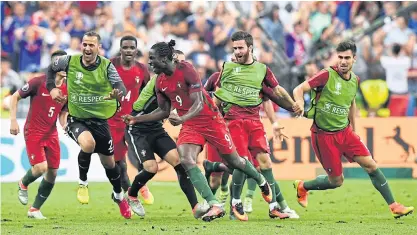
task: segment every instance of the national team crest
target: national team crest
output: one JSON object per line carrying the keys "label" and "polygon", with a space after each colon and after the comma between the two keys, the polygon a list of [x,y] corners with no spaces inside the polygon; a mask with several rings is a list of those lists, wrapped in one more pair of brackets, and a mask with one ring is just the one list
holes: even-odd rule
{"label": "national team crest", "polygon": [[341,94],[342,84],[339,82],[338,81],[335,85],[335,94],[340,95]]}
{"label": "national team crest", "polygon": [[83,73],[81,72],[76,72],[76,79],[75,83],[77,84],[81,84],[82,81],[81,81],[83,78]]}
{"label": "national team crest", "polygon": [[181,88],[181,85],[179,81],[177,84],[178,89],[179,88]]}
{"label": "national team crest", "polygon": [[135,78],[136,83],[139,83],[140,79],[139,75],[138,77],[137,75]]}
{"label": "national team crest", "polygon": [[235,68],[234,69],[235,74],[236,73],[240,73],[241,69],[241,67],[237,67]]}

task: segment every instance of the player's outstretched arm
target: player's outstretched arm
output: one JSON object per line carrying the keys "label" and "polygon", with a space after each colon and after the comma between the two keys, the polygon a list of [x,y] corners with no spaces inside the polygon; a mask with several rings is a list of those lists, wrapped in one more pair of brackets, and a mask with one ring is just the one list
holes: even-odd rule
{"label": "player's outstretched arm", "polygon": [[17,112],[18,102],[21,98],[21,97],[18,91],[17,91],[12,95],[10,103],[10,119],[11,123],[10,128],[10,134],[15,135],[16,135],[20,132],[18,123],[16,117]]}
{"label": "player's outstretched arm", "polygon": [[348,119],[349,117],[350,124],[352,127],[353,131],[355,131],[355,124],[356,108],[356,104],[355,99],[353,99],[349,112]]}
{"label": "player's outstretched arm", "polygon": [[299,104],[293,100],[287,91],[282,87],[278,85],[273,89],[276,96],[281,100],[285,107],[291,105],[294,113],[298,116],[302,116],[304,111],[303,108],[301,111],[301,108]]}
{"label": "player's outstretched arm", "polygon": [[264,110],[266,114],[272,125],[274,137],[277,139],[280,139],[278,140],[283,141],[284,138],[288,138],[283,131],[284,127],[280,126],[277,119],[271,100],[266,100],[268,101],[264,101],[263,104]]}
{"label": "player's outstretched arm", "polygon": [[112,85],[113,89],[119,91],[117,92],[121,92],[121,94],[122,95],[114,97],[117,98],[123,96],[125,96],[127,93],[126,87],[125,86],[116,69],[112,63],[108,66],[107,72],[109,80]]}
{"label": "player's outstretched arm", "polygon": [[158,108],[151,113],[143,115],[135,116],[128,115],[122,116],[123,121],[128,125],[132,125],[136,123],[147,122],[157,121],[162,120],[168,117],[170,113],[171,108],[170,101],[167,99],[161,94],[157,92]]}

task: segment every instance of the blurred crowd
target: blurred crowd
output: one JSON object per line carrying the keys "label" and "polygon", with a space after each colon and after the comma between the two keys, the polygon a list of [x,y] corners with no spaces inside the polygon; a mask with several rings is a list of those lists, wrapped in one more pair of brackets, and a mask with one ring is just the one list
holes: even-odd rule
{"label": "blurred crowd", "polygon": [[[138,40],[138,60],[147,64],[148,51],[153,44],[160,41],[177,40],[176,48],[184,52],[187,59],[197,68],[203,83],[214,72],[219,70],[223,62],[231,59],[232,47],[229,38],[234,31],[243,30],[250,32],[254,38],[254,54],[257,60],[270,66],[286,89],[290,90],[303,80],[313,75],[323,68],[335,64],[336,58],[334,52],[321,56],[321,50],[332,47],[342,40],[351,37],[368,28],[379,19],[385,19],[384,25],[370,34],[357,40],[358,51],[354,71],[361,78],[361,88],[358,94],[359,116],[416,116],[417,80],[417,10],[410,11],[405,17],[386,18],[395,15],[400,9],[409,6],[413,2],[240,2],[210,2],[206,1],[186,2],[101,2],[97,1],[81,2],[7,2],[1,1],[1,79],[2,117],[7,116],[7,97],[31,78],[43,72],[50,63],[50,54],[57,49],[65,50],[70,55],[80,53],[81,40],[84,33],[91,30],[97,31],[102,39],[102,49],[99,54],[110,58],[118,54],[120,38],[126,35],[135,35]],[[289,72],[283,77],[279,67],[282,63],[300,69],[296,76]],[[24,118],[27,107],[23,106],[18,116]],[[281,115],[286,114],[277,110]]]}

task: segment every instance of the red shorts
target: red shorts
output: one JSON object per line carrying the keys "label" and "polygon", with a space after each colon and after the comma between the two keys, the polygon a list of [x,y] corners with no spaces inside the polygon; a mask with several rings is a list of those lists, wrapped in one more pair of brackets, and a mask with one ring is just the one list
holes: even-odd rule
{"label": "red shorts", "polygon": [[329,176],[341,176],[343,172],[341,158],[343,156],[350,162],[354,162],[353,158],[356,156],[369,156],[371,155],[368,149],[357,134],[353,132],[351,125],[342,130],[334,133],[330,132],[326,132],[318,130],[312,130],[312,144],[316,155]]}
{"label": "red shorts", "polygon": [[114,125],[108,125],[110,126],[110,130],[113,141],[114,151],[114,160],[117,161],[124,160],[126,156],[127,151],[127,147],[124,136],[125,134],[125,125],[123,122],[122,125],[112,126]]}
{"label": "red shorts", "polygon": [[211,161],[212,162],[220,162],[224,163],[223,159],[220,156],[216,148],[212,145],[208,143],[206,143],[206,150],[207,160]]}
{"label": "red shorts", "polygon": [[30,164],[33,166],[42,162],[47,161],[48,167],[54,169],[58,169],[60,164],[60,145],[58,136],[52,136],[45,139],[40,140],[33,137],[25,137],[27,155],[29,159]]}
{"label": "red shorts", "polygon": [[237,151],[240,156],[247,156],[250,160],[252,155],[254,159],[258,153],[270,153],[270,150],[263,124],[260,120],[238,119],[228,121],[228,127]]}
{"label": "red shorts", "polygon": [[183,124],[179,134],[177,142],[177,146],[184,144],[192,144],[199,145],[203,147],[206,142],[210,144],[221,154],[231,154],[236,150],[229,133],[223,118],[219,115],[212,118],[208,118],[202,123],[197,125],[195,124]]}

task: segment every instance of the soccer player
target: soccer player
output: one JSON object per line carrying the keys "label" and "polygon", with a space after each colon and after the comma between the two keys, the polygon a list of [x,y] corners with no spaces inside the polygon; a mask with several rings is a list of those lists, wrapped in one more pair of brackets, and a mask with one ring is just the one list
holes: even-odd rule
{"label": "soccer player", "polygon": [[341,159],[342,154],[351,162],[357,162],[368,174],[374,186],[380,193],[388,204],[392,214],[396,218],[409,214],[414,211],[414,207],[407,207],[395,201],[386,179],[382,171],[378,168],[369,151],[360,138],[355,132],[355,111],[356,109],[355,98],[358,88],[359,78],[352,71],[352,66],[356,59],[356,53],[357,49],[354,41],[343,41],[336,48],[338,59],[337,65],[323,70],[311,78],[296,87],[293,91],[294,98],[302,109],[304,106],[303,92],[308,92],[315,88],[318,92],[317,99],[312,101],[312,107],[307,113],[307,117],[314,119],[311,129],[311,136],[313,148],[315,153],[327,174],[318,176],[315,180],[307,181],[296,180],[294,184],[297,194],[297,199],[300,205],[304,207],[308,205],[307,197],[310,190],[322,190],[333,189],[341,186],[344,180]]}
{"label": "soccer player", "polygon": [[[27,84],[13,94],[11,101],[10,117],[11,121],[10,130],[10,134],[16,135],[20,132],[16,117],[17,106],[20,99],[30,97],[31,99],[31,104],[24,128],[24,135],[28,157],[31,167],[19,182],[18,187],[19,187],[18,194],[19,201],[25,206],[28,202],[28,186],[38,178],[43,175],[45,175],[41,182],[34,202],[27,214],[29,218],[42,219],[47,219],[42,214],[40,209],[49,196],[54,186],[60,162],[60,148],[56,123],[58,116],[62,127],[65,126],[66,111],[63,110],[63,104],[56,103],[52,100],[46,87],[46,75],[42,75],[31,79]],[[54,81],[56,87],[61,91],[64,96],[68,93],[64,82],[65,72],[56,74]],[[51,57],[51,61],[55,61],[60,57],[67,54],[63,51],[55,51]]]}
{"label": "soccer player", "polygon": [[[203,88],[197,72],[193,66],[187,62],[173,63],[173,47],[176,41],[172,40],[168,43],[162,42],[153,45],[150,51],[149,62],[155,73],[159,74],[155,87],[159,108],[151,114],[133,117],[129,115],[125,117],[125,122],[129,124],[159,120],[169,117],[169,121],[175,126],[183,124],[182,126],[177,143],[182,164],[196,189],[212,208],[201,218],[205,221],[210,221],[224,216],[225,212],[211,191],[205,178],[196,164],[196,159],[206,141],[214,145],[222,156],[228,163],[231,167],[236,168],[235,172],[243,171],[251,177],[255,179],[260,187],[264,199],[268,202],[272,200],[271,189],[262,175],[260,175],[249,161],[238,156],[223,119],[213,101]],[[178,113],[171,112],[171,105],[175,108]]]}
{"label": "soccer player", "polygon": [[[135,156],[139,161],[142,166],[142,168],[135,178],[131,187],[128,191],[128,202],[132,209],[138,216],[145,216],[145,211],[139,200],[137,199],[138,193],[144,185],[156,175],[158,171],[158,165],[155,159],[155,153],[172,166],[173,166],[177,174],[179,183],[182,190],[186,196],[189,202],[195,218],[199,218],[206,213],[209,208],[204,208],[203,204],[199,204],[192,184],[185,171],[184,167],[180,164],[180,160],[176,144],[166,132],[162,125],[162,121],[154,121],[150,122],[146,122],[129,125],[126,130],[126,139],[131,152],[133,152]],[[151,113],[158,108],[157,98],[155,91],[156,73],[146,85],[142,91],[138,99],[134,102],[132,116],[139,116]],[[175,60],[178,64],[178,54],[183,52],[176,51],[177,58]]]}
{"label": "soccer player", "polygon": [[[114,159],[116,164],[120,167],[121,183],[123,189],[126,193],[130,186],[130,182],[127,173],[126,157],[127,147],[124,136],[124,131],[126,126],[120,116],[130,113],[132,109],[133,102],[138,98],[140,90],[144,87],[147,81],[149,81],[149,73],[145,65],[135,61],[135,58],[137,50],[137,41],[135,37],[131,36],[123,36],[120,42],[120,51],[121,55],[112,59],[111,60],[123,82],[126,88],[127,92],[126,96],[123,96],[120,102],[120,111],[115,114],[108,122],[113,141],[114,151]],[[91,156],[79,159],[80,165],[80,171],[79,188],[77,194],[77,198],[81,204],[87,204],[89,200],[87,176],[91,160]]]}
{"label": "soccer player", "polygon": [[[122,96],[126,96],[126,89],[113,64],[107,59],[97,54],[101,46],[100,41],[100,36],[96,32],[90,31],[83,36],[82,45],[82,55],[65,56],[51,64],[48,70],[47,88],[51,95],[52,99],[60,103],[65,103],[66,99],[55,85],[52,79],[58,71],[67,71],[68,103],[69,116],[66,130],[70,137],[74,139],[81,148],[78,159],[86,159],[91,157],[92,153],[98,153],[102,164],[105,169],[106,174],[113,187],[112,199],[118,204],[121,215],[126,218],[131,218],[131,211],[126,199],[123,196],[120,177],[120,167],[116,165],[113,157],[114,147],[107,120],[115,114],[119,106],[119,101]],[[85,169],[85,162],[79,161],[79,169],[81,173]]]}
{"label": "soccer player", "polygon": [[[238,31],[233,34],[231,38],[233,43],[234,55],[237,62],[225,62],[217,86],[219,87],[214,94],[217,104],[222,106],[225,113],[225,118],[228,122],[228,127],[237,150],[240,156],[247,158],[252,154],[259,162],[262,175],[266,178],[272,189],[274,197],[269,206],[269,216],[272,218],[288,218],[289,215],[278,209],[278,204],[275,197],[276,193],[275,187],[276,183],[272,172],[272,163],[269,155],[270,151],[264,128],[259,116],[259,105],[263,102],[260,93],[263,84],[273,89],[274,93],[286,103],[290,105],[295,113],[299,114],[301,110],[284,89],[278,85],[276,78],[271,71],[266,65],[254,60],[252,53],[253,49],[253,37],[249,33],[242,31]],[[240,196],[245,179],[245,175],[240,172],[239,176],[233,178],[232,197],[231,207],[233,215],[240,220],[247,221],[249,216],[244,212],[242,202]],[[280,132],[281,129],[276,121],[272,125],[274,132]]]}

